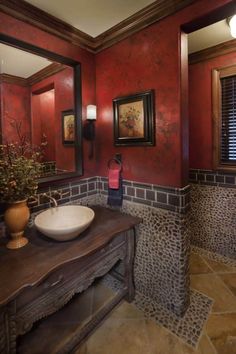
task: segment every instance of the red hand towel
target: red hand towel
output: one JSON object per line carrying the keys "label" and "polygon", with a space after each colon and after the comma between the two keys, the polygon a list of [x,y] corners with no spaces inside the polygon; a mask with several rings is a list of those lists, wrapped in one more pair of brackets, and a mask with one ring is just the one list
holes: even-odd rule
{"label": "red hand towel", "polygon": [[108,176],[108,182],[109,188],[114,189],[119,189],[119,183],[120,171],[120,167],[116,167],[118,168],[109,169]]}

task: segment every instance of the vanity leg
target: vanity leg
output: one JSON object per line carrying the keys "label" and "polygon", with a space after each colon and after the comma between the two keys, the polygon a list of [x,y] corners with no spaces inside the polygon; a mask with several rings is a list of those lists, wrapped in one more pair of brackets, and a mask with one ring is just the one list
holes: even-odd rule
{"label": "vanity leg", "polygon": [[128,302],[132,302],[134,298],[135,293],[134,292],[133,273],[134,253],[134,237],[135,233],[134,228],[126,232],[126,237],[127,253],[124,261],[125,271],[124,277],[125,283],[126,288],[127,286],[128,292],[128,293],[125,298]]}
{"label": "vanity leg", "polygon": [[16,352],[16,335],[15,314],[15,302],[13,301],[8,305],[1,308],[0,309],[0,354],[15,354]]}

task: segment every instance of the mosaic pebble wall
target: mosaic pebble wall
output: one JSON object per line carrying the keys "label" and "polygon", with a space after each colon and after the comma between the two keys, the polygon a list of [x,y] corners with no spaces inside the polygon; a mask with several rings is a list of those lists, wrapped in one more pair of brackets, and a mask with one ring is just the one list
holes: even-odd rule
{"label": "mosaic pebble wall", "polygon": [[[121,211],[142,218],[143,222],[137,229],[136,251],[134,269],[134,278],[136,290],[180,316],[184,313],[189,304],[189,281],[188,268],[189,262],[188,258],[190,245],[187,224],[188,216],[162,209],[155,208],[127,201],[124,201]],[[96,202],[100,205],[106,206],[106,196],[98,194]]]}
{"label": "mosaic pebble wall", "polygon": [[[229,258],[236,259],[236,191],[235,186],[231,184],[235,180],[234,176],[224,175],[219,175],[215,173],[211,173],[215,181],[219,176],[225,179],[223,184],[217,181],[218,185],[207,185],[206,182],[203,184],[201,178],[198,184],[196,180],[191,187],[191,203],[190,222],[191,244],[193,245]],[[210,176],[209,171],[199,171],[196,177],[203,176],[206,181],[208,175]]]}

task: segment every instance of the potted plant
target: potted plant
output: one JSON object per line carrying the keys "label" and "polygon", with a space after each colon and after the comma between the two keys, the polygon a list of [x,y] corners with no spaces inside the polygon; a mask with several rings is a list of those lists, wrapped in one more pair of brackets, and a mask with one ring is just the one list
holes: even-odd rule
{"label": "potted plant", "polygon": [[13,143],[6,142],[5,144],[0,145],[0,203],[6,203],[7,207],[4,216],[5,223],[9,231],[12,238],[7,244],[7,248],[14,249],[22,247],[28,243],[27,239],[24,235],[24,230],[28,222],[30,214],[27,204],[27,199],[31,196],[35,195],[38,187],[38,178],[40,175],[41,165],[39,161],[40,155],[41,155],[40,148],[34,148],[29,142],[26,136],[21,134],[21,123],[13,122],[14,125],[17,131],[18,141]]}

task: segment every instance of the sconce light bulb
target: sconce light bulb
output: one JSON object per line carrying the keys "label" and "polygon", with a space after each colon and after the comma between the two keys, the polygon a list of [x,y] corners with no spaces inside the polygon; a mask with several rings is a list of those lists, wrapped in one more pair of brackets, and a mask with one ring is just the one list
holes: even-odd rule
{"label": "sconce light bulb", "polygon": [[96,106],[94,105],[88,105],[87,108],[87,119],[90,120],[96,120]]}
{"label": "sconce light bulb", "polygon": [[231,34],[232,37],[236,38],[236,15],[234,15],[234,17],[233,15],[229,21],[229,25]]}

